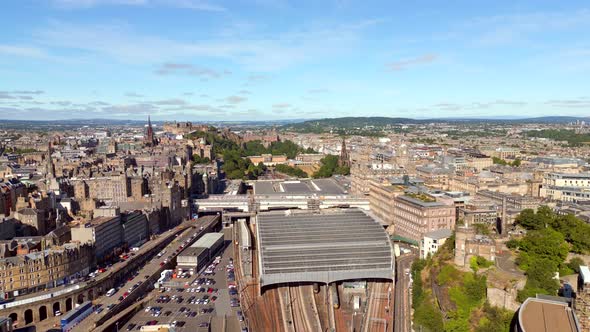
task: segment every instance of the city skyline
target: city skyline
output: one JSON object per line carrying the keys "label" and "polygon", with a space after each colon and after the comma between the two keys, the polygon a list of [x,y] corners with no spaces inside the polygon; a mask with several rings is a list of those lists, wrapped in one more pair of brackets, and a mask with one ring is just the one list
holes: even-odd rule
{"label": "city skyline", "polygon": [[355,3],[351,1],[315,2],[264,1],[224,2],[180,0],[49,0],[9,2],[3,6],[4,27],[0,44],[0,119],[52,120],[82,118],[143,119],[150,113],[153,120],[206,120],[211,121],[313,118],[348,116],[379,116],[419,118],[478,117],[532,117],[553,115],[586,116],[590,98],[585,88],[590,67],[590,40],[584,33],[590,26],[590,9],[582,2],[555,3],[547,1],[499,2],[484,5],[461,1],[445,6],[426,1],[417,6],[398,2]]}

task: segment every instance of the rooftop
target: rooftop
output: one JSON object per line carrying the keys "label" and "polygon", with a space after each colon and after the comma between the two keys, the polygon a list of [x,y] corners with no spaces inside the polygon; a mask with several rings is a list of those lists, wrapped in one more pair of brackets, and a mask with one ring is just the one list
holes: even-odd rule
{"label": "rooftop", "polygon": [[196,248],[210,248],[220,239],[224,240],[223,239],[225,234],[221,233],[206,233],[194,243],[191,247]]}
{"label": "rooftop", "polygon": [[85,224],[81,224],[81,227],[89,225],[88,227],[95,226],[97,226],[108,222],[114,219],[118,219],[119,217],[117,216],[115,217],[100,217],[94,218],[87,223]]}
{"label": "rooftop", "polygon": [[562,302],[536,298],[528,298],[520,307],[518,315],[518,322],[523,331],[528,332],[581,332],[577,319],[573,310],[569,307],[567,303]]}
{"label": "rooftop", "polygon": [[452,230],[450,229],[441,229],[433,231],[424,234],[424,237],[426,237],[438,240],[446,238],[449,238],[452,234]]}
{"label": "rooftop", "polygon": [[440,207],[446,205],[444,204],[433,199],[429,201],[426,201],[416,197],[413,197],[416,195],[409,195],[405,194],[407,195],[401,195],[395,198],[397,199],[401,199],[414,204],[419,205],[423,207]]}
{"label": "rooftop", "polygon": [[380,224],[360,210],[347,210],[321,214],[303,213],[288,214],[282,213],[260,213],[257,218],[258,246],[260,250],[260,273],[262,286],[281,283],[296,282],[321,282],[326,283],[342,280],[375,278],[392,279],[394,262],[390,243],[386,233]]}
{"label": "rooftop", "polygon": [[299,180],[288,180],[290,181],[274,180],[269,181],[263,180],[254,182],[254,195],[304,195],[308,196],[315,195],[346,195],[348,192],[338,182],[333,179],[303,179]]}
{"label": "rooftop", "polygon": [[179,255],[179,257],[184,256],[198,256],[204,251],[208,249],[204,247],[196,247],[190,246],[192,247],[185,248]]}

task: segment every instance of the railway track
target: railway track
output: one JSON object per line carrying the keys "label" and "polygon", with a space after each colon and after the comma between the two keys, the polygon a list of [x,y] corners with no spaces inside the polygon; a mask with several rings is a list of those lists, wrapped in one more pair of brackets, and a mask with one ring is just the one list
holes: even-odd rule
{"label": "railway track", "polygon": [[[263,295],[259,295],[257,280],[258,276],[258,259],[255,246],[252,253],[252,276],[250,284],[246,282],[243,272],[239,266],[236,270],[236,274],[241,281],[240,286],[240,294],[243,311],[251,331],[272,332],[281,332],[286,330],[282,316],[282,310],[279,297],[280,297],[279,289],[275,288],[266,289]],[[240,252],[238,246],[234,245],[235,252]],[[253,245],[257,244],[254,238]],[[252,233],[255,237],[256,232],[254,231]]]}
{"label": "railway track", "polygon": [[326,288],[320,286],[319,293],[313,295],[314,303],[318,316],[320,323],[320,327],[322,331],[328,330],[334,327],[330,323],[330,319],[328,311],[328,304],[326,303],[327,299],[324,289]]}
{"label": "railway track", "polygon": [[293,315],[293,325],[296,332],[309,332],[314,331],[307,316],[306,311],[304,307],[305,303],[301,300],[303,299],[301,293],[297,291],[297,287],[292,286],[288,286],[291,308]]}

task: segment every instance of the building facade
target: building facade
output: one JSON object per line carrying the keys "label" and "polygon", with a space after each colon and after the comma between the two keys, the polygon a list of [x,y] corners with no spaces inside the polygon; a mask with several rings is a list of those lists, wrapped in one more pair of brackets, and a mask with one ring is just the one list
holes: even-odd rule
{"label": "building facade", "polygon": [[394,200],[394,220],[395,234],[419,243],[424,235],[429,232],[441,229],[453,229],[455,225],[455,216],[456,214],[454,205],[443,202],[439,202],[429,196],[422,194],[423,195],[413,197],[406,195],[397,196]]}
{"label": "building facade", "polygon": [[429,255],[434,255],[438,250],[446,241],[452,234],[452,229],[440,229],[435,231],[429,232],[424,235],[420,243],[420,257],[424,259],[428,258]]}
{"label": "building facade", "polygon": [[0,292],[8,293],[8,296],[15,296],[21,294],[53,287],[68,283],[71,279],[88,273],[90,268],[93,264],[93,249],[91,245],[74,243],[68,243],[63,245],[22,255],[0,259]]}
{"label": "building facade", "polygon": [[72,228],[71,231],[72,240],[82,243],[90,243],[94,245],[96,258],[100,261],[111,257],[117,254],[123,242],[123,231],[120,216],[113,217],[101,217],[95,218],[88,222],[77,227]]}

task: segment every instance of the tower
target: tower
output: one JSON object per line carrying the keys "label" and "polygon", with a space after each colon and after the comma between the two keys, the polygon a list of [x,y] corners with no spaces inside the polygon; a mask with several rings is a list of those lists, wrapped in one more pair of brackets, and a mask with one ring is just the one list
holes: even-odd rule
{"label": "tower", "polygon": [[339,161],[339,165],[342,166],[346,166],[350,167],[350,159],[346,146],[345,137],[343,137],[340,155]]}
{"label": "tower", "polygon": [[52,156],[52,148],[51,141],[49,141],[48,144],[48,152],[46,160],[46,174],[47,178],[52,179],[50,178],[55,178],[55,167],[53,163]]}
{"label": "tower", "polygon": [[156,145],[155,144],[154,135],[150,117],[148,114],[148,125],[146,134],[145,139],[145,145],[150,146]]}
{"label": "tower", "polygon": [[473,228],[466,226],[457,226],[455,230],[455,242],[454,261],[455,265],[460,266],[465,266],[470,258],[469,250],[466,248],[467,244],[467,240],[471,239],[475,235],[475,231]]}
{"label": "tower", "polygon": [[506,195],[503,195],[502,201],[501,214],[500,232],[498,232],[500,235],[504,237],[508,235],[507,232],[507,200]]}

